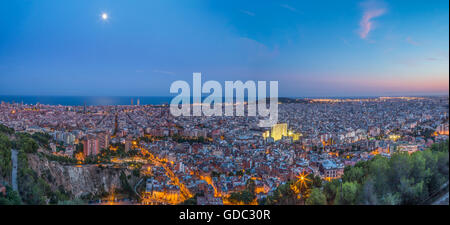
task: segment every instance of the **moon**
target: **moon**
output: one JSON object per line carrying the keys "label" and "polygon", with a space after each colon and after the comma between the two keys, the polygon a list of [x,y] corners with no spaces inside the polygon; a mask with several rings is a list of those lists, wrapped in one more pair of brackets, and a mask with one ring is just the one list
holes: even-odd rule
{"label": "moon", "polygon": [[108,18],[108,14],[106,13],[102,13],[101,16],[102,20],[105,20],[105,22]]}

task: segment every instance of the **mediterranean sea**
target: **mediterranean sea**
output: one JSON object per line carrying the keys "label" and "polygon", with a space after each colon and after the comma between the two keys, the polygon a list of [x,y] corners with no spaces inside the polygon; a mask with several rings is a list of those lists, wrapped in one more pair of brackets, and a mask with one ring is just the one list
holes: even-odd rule
{"label": "mediterranean sea", "polygon": [[141,96],[143,97],[135,96],[106,96],[108,97],[100,96],[14,96],[10,96],[0,96],[0,101],[4,102],[30,104],[34,105],[38,103],[40,104],[51,105],[77,106],[88,105],[131,105],[131,100],[135,106],[139,98],[140,105],[156,105],[169,104],[173,97],[169,96]]}

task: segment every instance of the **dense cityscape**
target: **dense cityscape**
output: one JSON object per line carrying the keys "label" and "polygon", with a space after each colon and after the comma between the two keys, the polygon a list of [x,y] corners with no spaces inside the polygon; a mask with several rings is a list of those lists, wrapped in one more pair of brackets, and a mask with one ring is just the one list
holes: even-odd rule
{"label": "dense cityscape", "polygon": [[239,0],[216,1],[144,0],[122,1],[98,0],[0,1],[0,218],[15,220],[22,218],[62,223],[76,216],[91,222],[123,219],[133,224],[137,218],[149,223],[200,224],[220,223],[271,224],[318,223],[381,221],[431,219],[447,215],[439,210],[449,206],[449,0],[346,0],[295,1],[285,0],[245,1]]}
{"label": "dense cityscape", "polygon": [[[138,99],[130,99],[130,105],[100,106],[70,106],[0,102],[0,122],[3,134],[0,144],[13,146],[8,154],[23,154],[27,163],[11,161],[12,166],[1,165],[0,189],[6,195],[7,190],[19,193],[24,203],[37,204],[189,204],[208,205],[305,204],[363,204],[357,200],[349,200],[336,193],[345,192],[346,185],[354,184],[351,179],[352,168],[360,168],[361,163],[389,159],[406,155],[413,158],[419,152],[425,153],[434,148],[447,152],[443,159],[443,176],[437,173],[435,190],[428,184],[427,194],[418,199],[408,200],[403,196],[387,200],[384,195],[376,204],[419,204],[444,186],[448,187],[448,176],[449,97],[383,97],[365,98],[305,99],[280,103],[278,124],[269,129],[257,127],[258,117],[172,117],[168,105],[141,105]],[[19,167],[28,167],[39,182],[47,183],[43,196],[24,190],[27,182],[19,178],[25,176]],[[359,185],[358,196],[364,196],[367,179]],[[448,191],[443,203],[448,204]],[[293,195],[288,199],[283,199],[283,196]]]}

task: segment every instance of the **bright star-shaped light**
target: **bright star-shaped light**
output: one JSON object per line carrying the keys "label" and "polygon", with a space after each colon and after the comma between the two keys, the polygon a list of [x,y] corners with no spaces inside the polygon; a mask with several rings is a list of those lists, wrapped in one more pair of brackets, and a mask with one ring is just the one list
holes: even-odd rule
{"label": "bright star-shaped light", "polygon": [[305,186],[305,188],[307,187],[307,183],[306,182],[312,181],[306,177],[310,174],[304,172],[303,170],[298,176],[296,176],[298,179],[296,183],[300,183],[300,187],[301,187]]}
{"label": "bright star-shaped light", "polygon": [[108,18],[108,14],[106,13],[102,13],[101,16],[102,20],[105,20],[105,22]]}

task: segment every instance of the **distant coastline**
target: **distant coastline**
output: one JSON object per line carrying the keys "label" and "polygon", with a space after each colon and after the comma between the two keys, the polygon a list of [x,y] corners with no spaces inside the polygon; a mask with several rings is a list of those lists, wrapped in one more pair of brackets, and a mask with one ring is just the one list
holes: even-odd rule
{"label": "distant coastline", "polygon": [[[160,105],[169,104],[174,96],[30,96],[8,95],[0,95],[0,102],[15,103],[33,105],[37,104],[52,105],[75,106],[84,106],[82,105],[93,106],[118,105],[137,105],[139,101],[139,105]],[[279,97],[278,100],[281,103],[307,103],[309,99],[319,99],[323,98],[330,99],[372,99],[384,96],[360,96],[338,97],[323,97]],[[440,97],[436,95],[437,96],[413,96],[416,97]]]}
{"label": "distant coastline", "polygon": [[0,101],[12,103],[20,103],[32,105],[38,104],[51,105],[76,106],[81,106],[85,105],[89,106],[106,105],[131,105],[133,102],[133,105],[137,105],[139,100],[139,105],[161,105],[170,103],[170,102],[173,97],[169,96],[114,96],[0,96]]}

